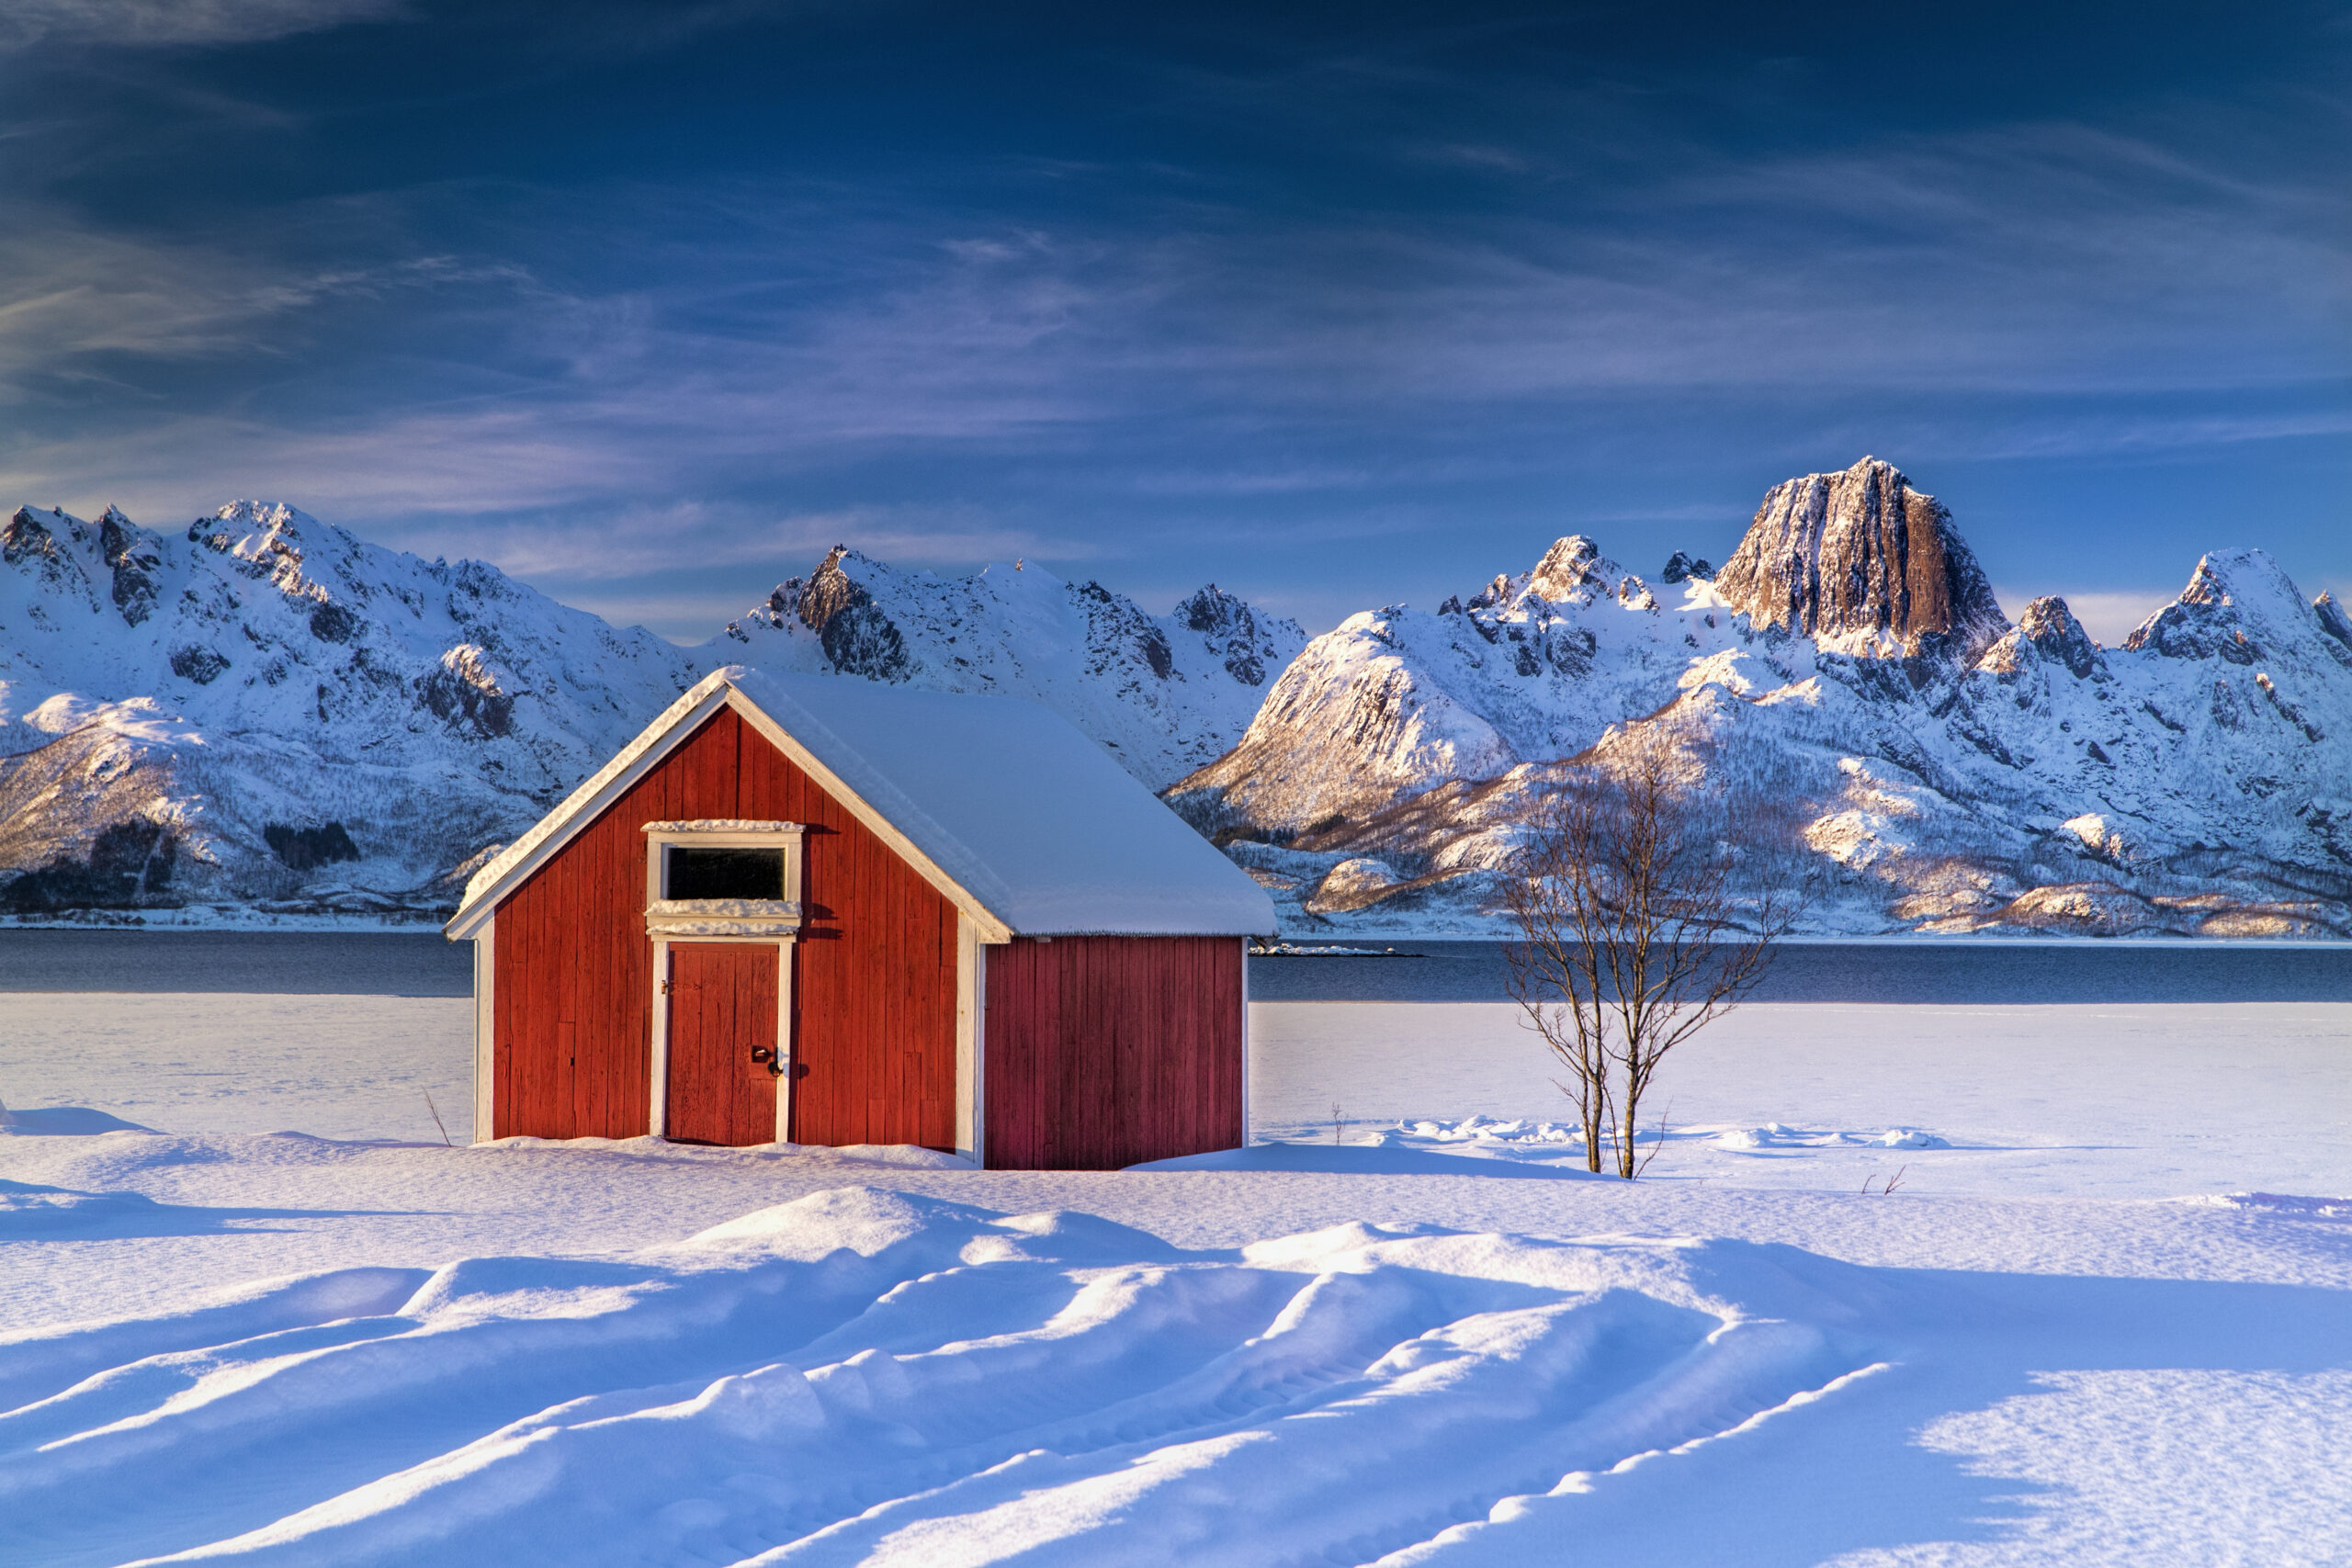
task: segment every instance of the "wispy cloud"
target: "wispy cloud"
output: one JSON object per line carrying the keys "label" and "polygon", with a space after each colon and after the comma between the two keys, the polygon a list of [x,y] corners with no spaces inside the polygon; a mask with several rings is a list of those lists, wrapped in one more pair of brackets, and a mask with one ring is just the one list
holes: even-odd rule
{"label": "wispy cloud", "polygon": [[501,565],[523,576],[580,583],[615,583],[679,572],[750,568],[742,581],[804,571],[836,544],[845,544],[888,560],[983,563],[1025,557],[1066,562],[1087,559],[1099,552],[1092,542],[1020,526],[967,506],[857,506],[831,512],[773,514],[744,504],[689,501],[596,510],[582,515],[543,514],[482,524],[431,524],[410,530],[402,544],[411,549],[444,555],[480,553],[482,543],[494,543]]}
{"label": "wispy cloud", "polygon": [[47,40],[94,42],[131,47],[245,43],[322,30],[352,23],[393,20],[413,14],[406,0],[12,0],[0,13],[0,48],[20,47]]}
{"label": "wispy cloud", "polygon": [[[1335,51],[1251,79],[1196,72],[1149,110],[1298,153],[1269,168],[1124,143],[1125,121],[1049,153],[940,141],[850,174],[733,162],[624,180],[594,169],[537,182],[387,177],[385,187],[239,203],[146,228],[60,198],[0,210],[0,487],[16,495],[171,518],[242,492],[279,496],[393,539],[584,585],[701,565],[764,572],[840,540],[926,562],[1151,555],[1175,535],[1220,550],[1330,561],[1335,542],[1442,540],[1465,527],[1466,494],[1516,497],[1510,542],[1583,528],[1620,553],[1682,524],[1734,530],[1754,502],[1688,479],[1736,447],[1750,465],[1839,466],[1867,449],[1904,460],[2154,459],[2344,435],[2348,295],[2337,241],[2352,204],[2338,182],[2248,153],[2263,126],[2198,139],[2047,117],[1931,131],[1707,139],[1673,122],[1653,79],[1597,79],[1544,103],[1487,102],[1480,84],[1403,53]],[[389,2],[33,0],[0,22],[0,39],[232,43],[410,15]],[[679,38],[792,7],[729,1],[690,8]],[[1604,495],[1560,477],[1601,468],[1632,476]],[[609,7],[582,35],[626,35]]]}

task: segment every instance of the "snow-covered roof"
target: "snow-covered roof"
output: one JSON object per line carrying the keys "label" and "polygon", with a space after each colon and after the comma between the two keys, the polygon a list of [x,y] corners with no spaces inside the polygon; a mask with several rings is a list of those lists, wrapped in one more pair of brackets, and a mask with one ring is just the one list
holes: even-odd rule
{"label": "snow-covered roof", "polygon": [[928,692],[837,677],[778,677],[731,665],[707,675],[556,809],[478,873],[448,930],[453,937],[471,936],[492,908],[722,705],[732,706],[900,850],[981,924],[1010,934],[1268,935],[1276,925],[1269,896],[1080,732],[1050,710],[1021,700]]}

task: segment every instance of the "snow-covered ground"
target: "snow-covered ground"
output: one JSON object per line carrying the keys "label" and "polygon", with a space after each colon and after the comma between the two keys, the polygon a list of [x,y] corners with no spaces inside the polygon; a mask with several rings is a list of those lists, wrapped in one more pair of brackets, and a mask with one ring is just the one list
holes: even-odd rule
{"label": "snow-covered ground", "polygon": [[86,1107],[141,1126],[188,1134],[299,1131],[325,1138],[442,1140],[435,1111],[456,1144],[471,1140],[472,1001],[462,998],[216,993],[12,993],[0,997],[0,1100],[15,1111],[56,1106]]}
{"label": "snow-covered ground", "polygon": [[[1907,1166],[1903,1184],[1913,1190],[1991,1196],[2151,1198],[2259,1187],[2290,1191],[2352,1190],[2352,1004],[2331,1003],[1979,1006],[1758,1004],[1740,1009],[1671,1055],[1645,1103],[1645,1122],[1665,1115],[1668,1143],[1649,1169],[1650,1179],[1851,1190]],[[1343,1137],[1363,1138],[1397,1121],[1484,1115],[1522,1126],[1470,1139],[1406,1137],[1407,1144],[1544,1158],[1532,1124],[1570,1119],[1552,1062],[1508,1004],[1257,1004],[1252,1017],[1262,1049],[1254,1090],[1261,1132],[1329,1138],[1332,1104],[1340,1105]],[[1936,1140],[1925,1147],[1883,1139],[1905,1132]]]}
{"label": "snow-covered ground", "polygon": [[[2257,1187],[2301,1192],[2352,1183],[2352,1003],[1982,1006],[1758,1004],[1741,1009],[1671,1056],[1647,1104],[1670,1123],[1650,1179],[1843,1190],[1897,1173],[1911,1190],[1952,1195],[2149,1198]],[[458,998],[17,993],[0,1001],[0,1100],[13,1107],[82,1106],[172,1134],[240,1134],[292,1130],[334,1139],[470,1140],[471,1003]],[[1329,1144],[1336,1104],[1345,1143],[1514,1159],[1554,1160],[1575,1152],[1538,1130],[1566,1116],[1552,1061],[1506,1003],[1255,1003],[1253,1113],[1261,1137]],[[1469,1116],[1505,1125],[1459,1128]],[[1883,1140],[1907,1132],[1930,1143]]]}
{"label": "snow-covered ground", "polygon": [[[466,1003],[445,998],[0,997],[0,1095],[26,1114],[0,1154],[0,1562],[111,1564],[193,1550],[247,1562],[1545,1563],[2343,1563],[2352,1550],[2352,1022],[2346,1005],[1993,1008],[1752,1007],[1688,1052],[1662,1088],[1676,1136],[1640,1185],[1593,1178],[1540,1121],[1559,1114],[1540,1059],[1500,1007],[1261,1003],[1259,1115],[1320,1139],[1171,1170],[982,1173],[918,1151],[707,1150],[651,1143],[443,1147],[422,1104],[428,1089],[463,1144]],[[107,1113],[167,1131],[99,1133]],[[1858,1190],[1908,1166],[1892,1196]]]}

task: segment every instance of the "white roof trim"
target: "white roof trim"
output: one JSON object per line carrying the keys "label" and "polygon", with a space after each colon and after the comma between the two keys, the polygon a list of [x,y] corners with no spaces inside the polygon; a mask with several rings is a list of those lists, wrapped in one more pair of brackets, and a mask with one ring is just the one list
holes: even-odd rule
{"label": "white roof trim", "polygon": [[910,865],[979,928],[983,942],[1006,942],[1013,935],[1007,923],[951,878],[901,832],[854,792],[733,684],[731,666],[715,671],[697,682],[547,816],[480,870],[469,882],[458,909],[443,930],[452,941],[472,939],[487,925],[499,904],[645,776],[722,706],[730,706]]}
{"label": "white roof trim", "polygon": [[910,864],[979,928],[983,942],[997,943],[1011,942],[1013,932],[1010,925],[950,877],[899,829],[861,797],[800,742],[785,730],[749,696],[730,686],[728,700],[740,716]]}
{"label": "white roof trim", "polygon": [[726,681],[716,673],[696,683],[557,807],[471,877],[458,909],[443,930],[450,940],[470,939],[509,893],[627,792],[724,703]]}

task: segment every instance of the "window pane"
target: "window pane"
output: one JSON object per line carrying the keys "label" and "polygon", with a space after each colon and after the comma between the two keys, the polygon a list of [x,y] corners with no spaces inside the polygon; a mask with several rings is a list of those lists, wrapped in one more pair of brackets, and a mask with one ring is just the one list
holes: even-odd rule
{"label": "window pane", "polygon": [[784,853],[782,849],[715,848],[695,849],[673,846],[667,850],[666,897],[674,900],[730,899],[780,900],[783,894]]}

